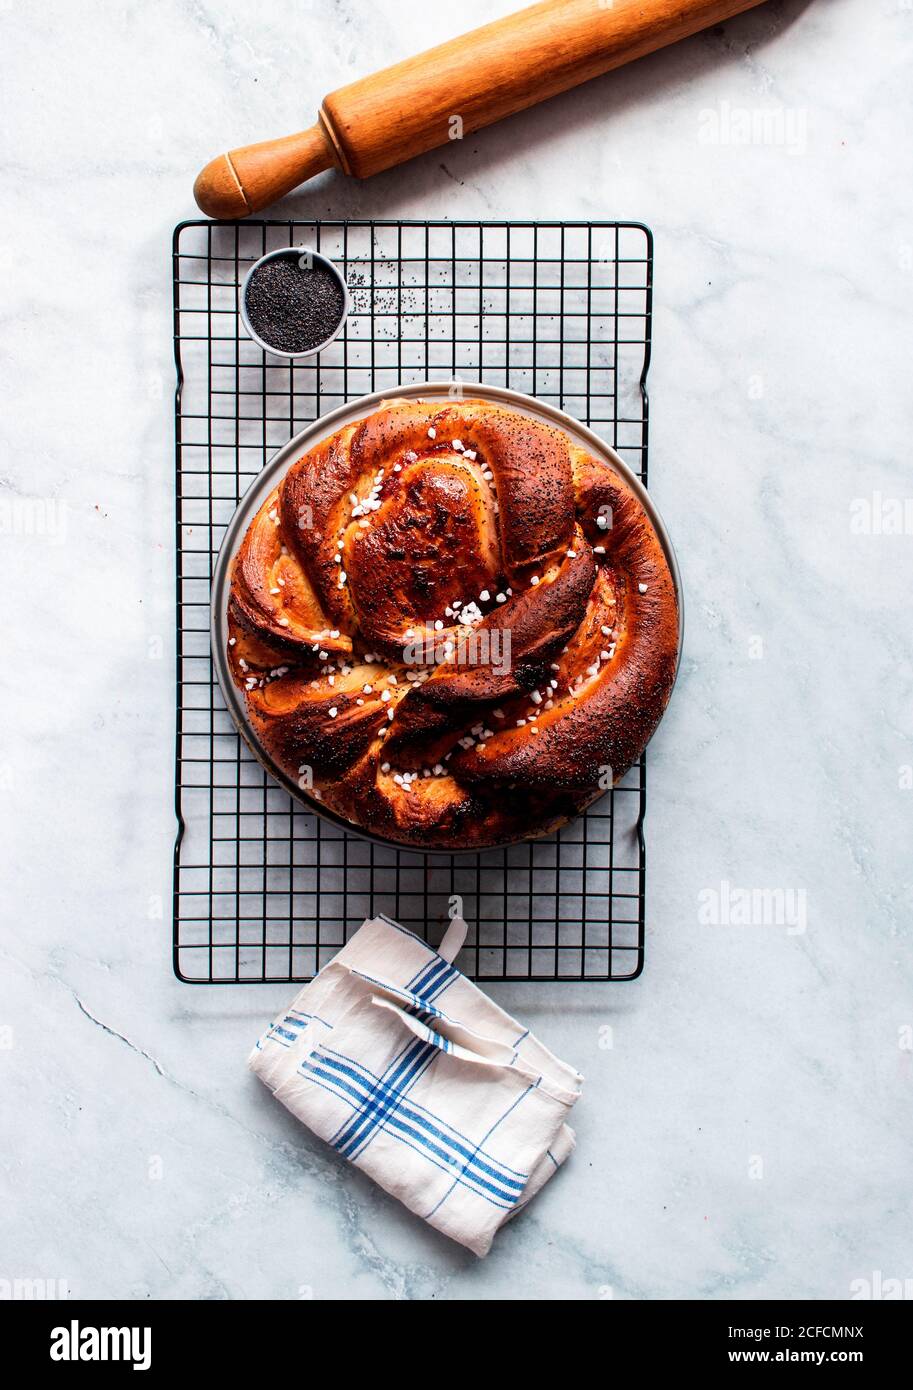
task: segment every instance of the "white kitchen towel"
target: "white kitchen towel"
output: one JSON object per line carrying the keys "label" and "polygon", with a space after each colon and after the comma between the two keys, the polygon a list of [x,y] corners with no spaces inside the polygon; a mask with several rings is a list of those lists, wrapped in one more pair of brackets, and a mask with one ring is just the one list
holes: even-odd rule
{"label": "white kitchen towel", "polygon": [[570,1154],[576,1140],[565,1119],[579,1096],[582,1078],[477,988],[452,963],[467,933],[462,920],[453,921],[438,951],[389,918],[367,920],[347,944],[298,995],[256,1044],[249,1066],[299,1120],[431,1225],[483,1257],[499,1227],[529,1201]]}

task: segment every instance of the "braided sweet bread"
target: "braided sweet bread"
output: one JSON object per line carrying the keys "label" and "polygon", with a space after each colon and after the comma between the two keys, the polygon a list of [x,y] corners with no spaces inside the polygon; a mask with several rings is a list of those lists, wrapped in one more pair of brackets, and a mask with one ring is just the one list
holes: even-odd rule
{"label": "braided sweet bread", "polygon": [[229,611],[229,657],[258,739],[277,765],[341,817],[373,834],[426,848],[467,849],[512,841],[553,830],[593,800],[637,760],[663,713],[673,684],[678,650],[678,599],[661,543],[636,494],[613,468],[574,445],[566,435],[518,412],[480,400],[448,402],[392,400],[300,457],[254,517],[233,565]]}

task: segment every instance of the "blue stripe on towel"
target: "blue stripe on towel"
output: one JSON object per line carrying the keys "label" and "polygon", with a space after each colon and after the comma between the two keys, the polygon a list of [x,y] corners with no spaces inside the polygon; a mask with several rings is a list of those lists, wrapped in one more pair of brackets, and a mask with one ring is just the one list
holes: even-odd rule
{"label": "blue stripe on towel", "polygon": [[[440,1128],[430,1125],[399,1097],[397,1110],[389,1113],[381,1126],[384,1131],[430,1160],[436,1167],[453,1175],[453,1180],[500,1206],[508,1209],[516,1203],[525,1185],[497,1172],[478,1158],[480,1147],[474,1152],[460,1147],[467,1156],[463,1162],[445,1147],[450,1141]],[[349,1080],[330,1069],[332,1059],[322,1055],[319,1062],[309,1061],[305,1068],[310,1079],[352,1105],[360,1103],[364,1096],[364,1087],[353,1070],[349,1069]],[[426,1130],[431,1130],[441,1142],[436,1142]]]}
{"label": "blue stripe on towel", "polygon": [[[403,1100],[399,1108],[403,1119],[425,1132],[432,1139],[454,1150],[469,1164],[474,1164],[480,1171],[509,1189],[516,1189],[517,1194],[522,1191],[528,1179],[526,1174],[511,1175],[515,1171],[503,1167],[491,1156],[483,1153],[480,1146],[470,1147],[471,1142],[463,1136],[455,1138],[445,1133],[445,1129],[453,1129],[441,1120],[425,1111],[424,1115],[410,1102]],[[324,1052],[321,1057],[326,1066],[353,1080],[356,1085],[364,1085],[354,1067],[345,1058],[341,1060]],[[449,1158],[448,1162],[459,1161]]]}
{"label": "blue stripe on towel", "polygon": [[[410,1096],[407,1109],[416,1111],[436,1125],[448,1131],[453,1140],[460,1142],[474,1151],[477,1142],[448,1122],[436,1115],[414,1097]],[[351,1068],[362,1081],[370,1084],[377,1083],[380,1079],[362,1063],[322,1044],[320,1050],[322,1056],[328,1060],[333,1059],[343,1066]],[[497,1160],[480,1148],[479,1151],[485,1160],[500,1167],[504,1173],[526,1184],[530,1174],[513,1169],[501,1160]]]}

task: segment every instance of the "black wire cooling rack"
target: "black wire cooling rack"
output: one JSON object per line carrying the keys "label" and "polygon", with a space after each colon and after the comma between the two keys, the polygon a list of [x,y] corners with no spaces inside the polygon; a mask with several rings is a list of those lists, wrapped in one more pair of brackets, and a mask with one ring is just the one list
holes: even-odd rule
{"label": "black wire cooling rack", "polygon": [[[306,424],[348,400],[398,384],[434,379],[474,380],[512,388],[556,405],[597,431],[646,482],[648,415],[645,381],[650,353],[653,242],[648,228],[633,223],[188,221],[175,228],[173,250],[176,407],[177,675],[176,810],[179,825],[174,858],[174,970],[181,980],[210,983],[307,980],[367,917],[381,911],[435,941],[451,913],[460,910],[471,930],[459,963],[481,980],[614,980],[635,978],[643,966],[645,760],[584,815],[554,836],[502,850],[455,856],[382,847],[317,817],[271,780],[240,739],[225,707],[212,669],[209,638],[210,579],[222,536],[241,496],[271,455]],[[263,353],[245,334],[238,315],[238,288],[249,265],[266,251],[288,244],[313,246],[341,265],[352,292],[353,307],[343,335],[317,358],[292,365]]]}

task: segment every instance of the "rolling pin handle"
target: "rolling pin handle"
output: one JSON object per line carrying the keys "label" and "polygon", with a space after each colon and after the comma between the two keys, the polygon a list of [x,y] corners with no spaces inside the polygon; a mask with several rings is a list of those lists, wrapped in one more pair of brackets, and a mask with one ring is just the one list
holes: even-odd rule
{"label": "rolling pin handle", "polygon": [[338,159],[333,146],[320,123],[305,131],[233,150],[214,159],[199,173],[194,185],[194,199],[203,213],[216,219],[243,218],[266,207],[314,175],[337,164]]}

